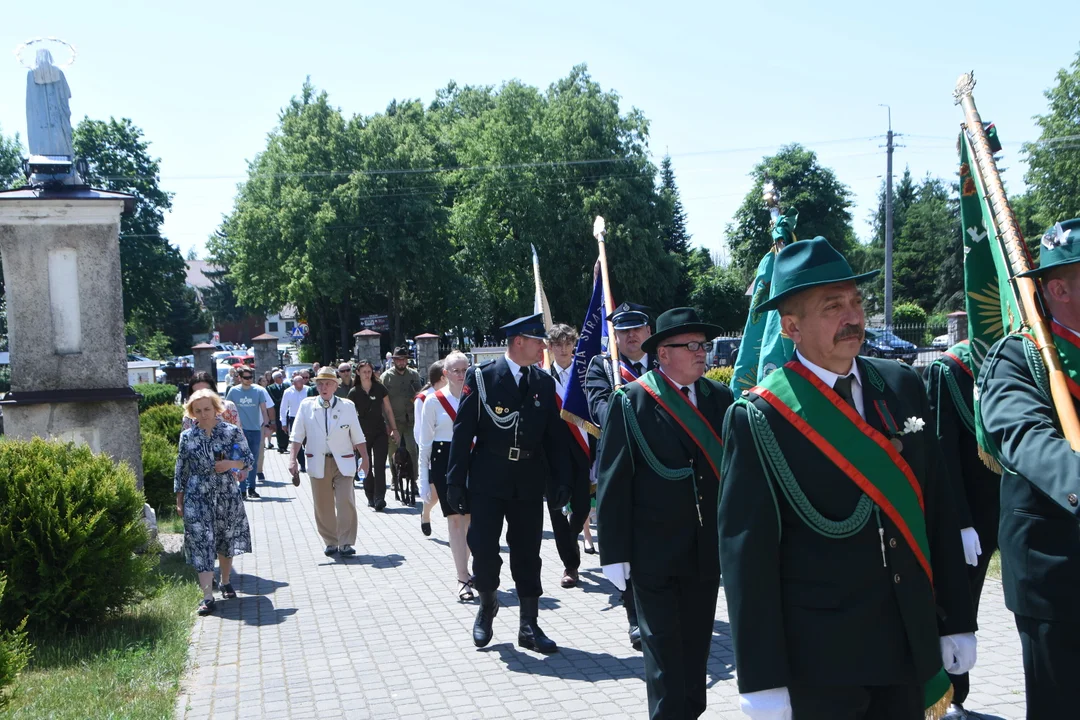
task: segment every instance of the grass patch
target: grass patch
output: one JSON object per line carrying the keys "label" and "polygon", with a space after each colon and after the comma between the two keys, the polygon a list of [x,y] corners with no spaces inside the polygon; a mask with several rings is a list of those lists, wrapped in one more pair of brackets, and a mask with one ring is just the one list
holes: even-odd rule
{"label": "grass patch", "polygon": [[999,551],[995,551],[989,563],[987,573],[988,576],[999,580],[1001,579],[1001,560]]}
{"label": "grass patch", "polygon": [[35,651],[30,665],[19,679],[11,706],[4,718],[14,720],[48,718],[52,720],[83,720],[87,718],[138,720],[158,720],[171,717],[186,663],[190,631],[195,617],[194,611],[201,594],[193,571],[179,554],[163,555],[159,569],[160,581],[153,594],[116,617],[89,628],[56,636],[31,636]]}
{"label": "grass patch", "polygon": [[158,528],[159,533],[183,534],[184,530],[183,519],[174,512],[167,515],[159,514],[157,518]]}

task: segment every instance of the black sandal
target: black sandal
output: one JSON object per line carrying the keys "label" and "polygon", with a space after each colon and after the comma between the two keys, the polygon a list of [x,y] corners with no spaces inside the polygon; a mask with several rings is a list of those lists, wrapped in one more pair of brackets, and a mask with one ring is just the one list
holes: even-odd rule
{"label": "black sandal", "polygon": [[216,602],[211,598],[205,598],[201,600],[196,613],[200,616],[206,616],[212,614],[215,608]]}
{"label": "black sandal", "polygon": [[462,602],[467,602],[475,600],[476,597],[473,591],[472,582],[472,578],[470,581],[464,582],[459,581],[460,586],[458,593],[458,599]]}
{"label": "black sandal", "polygon": [[235,599],[237,595],[230,582],[225,584],[221,585],[221,590],[223,599]]}

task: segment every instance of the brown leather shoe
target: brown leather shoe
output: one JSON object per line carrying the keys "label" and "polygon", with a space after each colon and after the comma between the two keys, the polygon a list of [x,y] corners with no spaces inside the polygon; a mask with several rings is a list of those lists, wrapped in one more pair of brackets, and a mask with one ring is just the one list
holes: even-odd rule
{"label": "brown leather shoe", "polygon": [[566,588],[572,588],[577,585],[579,578],[578,570],[566,569],[561,581],[561,587]]}

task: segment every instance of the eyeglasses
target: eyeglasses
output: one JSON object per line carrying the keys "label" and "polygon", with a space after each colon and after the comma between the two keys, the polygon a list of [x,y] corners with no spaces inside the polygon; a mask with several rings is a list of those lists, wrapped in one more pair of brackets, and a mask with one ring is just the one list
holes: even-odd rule
{"label": "eyeglasses", "polygon": [[687,349],[691,352],[697,352],[700,350],[707,352],[711,351],[713,347],[713,342],[709,341],[701,342],[691,341],[691,342],[676,344],[666,344],[661,347],[682,347]]}

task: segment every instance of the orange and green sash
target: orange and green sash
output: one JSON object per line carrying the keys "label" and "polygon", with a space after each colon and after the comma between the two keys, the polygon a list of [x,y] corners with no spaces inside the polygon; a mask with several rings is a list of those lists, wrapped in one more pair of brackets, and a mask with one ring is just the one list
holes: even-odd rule
{"label": "orange and green sash", "polygon": [[[761,384],[750,391],[765,401],[809,440],[845,475],[861,489],[894,523],[933,585],[933,578],[921,488],[911,468],[885,435],[868,425],[852,407],[801,363],[791,361],[762,380]],[[942,669],[925,685],[926,708],[936,710],[950,692],[950,682]]]}
{"label": "orange and green sash", "polygon": [[[723,453],[722,442],[710,423],[702,414],[674,384],[658,370],[650,370],[635,381],[678,423],[704,455],[716,477],[720,477],[719,469]],[[695,384],[700,396],[701,388]]]}

